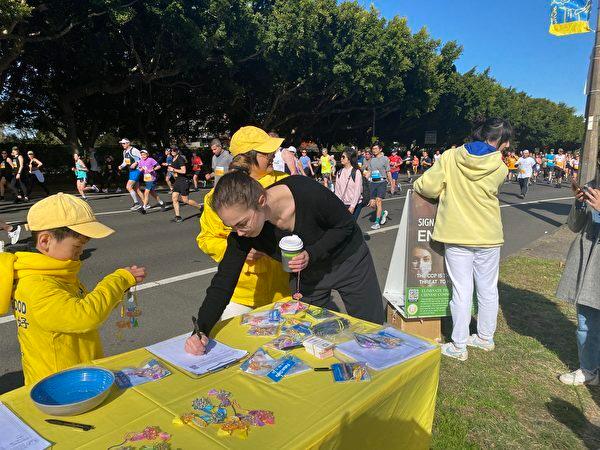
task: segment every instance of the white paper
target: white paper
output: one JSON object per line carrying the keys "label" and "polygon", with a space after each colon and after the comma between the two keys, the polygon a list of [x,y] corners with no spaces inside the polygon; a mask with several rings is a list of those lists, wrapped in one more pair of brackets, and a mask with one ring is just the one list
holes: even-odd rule
{"label": "white paper", "polygon": [[42,450],[50,447],[51,444],[40,436],[31,428],[21,420],[9,409],[0,401],[0,450]]}
{"label": "white paper", "polygon": [[185,342],[190,334],[185,334],[158,343],[150,346],[146,347],[147,350],[165,361],[183,370],[196,375],[201,375],[219,369],[243,358],[248,353],[244,350],[238,350],[223,344],[211,338],[205,354],[198,356],[186,353],[184,349]]}
{"label": "white paper", "polygon": [[350,357],[359,362],[366,362],[369,367],[375,370],[382,370],[404,362],[436,347],[436,346],[416,337],[402,332],[392,327],[388,327],[384,331],[404,340],[401,345],[392,349],[370,348],[363,348],[354,340],[340,344],[335,348],[343,354]]}

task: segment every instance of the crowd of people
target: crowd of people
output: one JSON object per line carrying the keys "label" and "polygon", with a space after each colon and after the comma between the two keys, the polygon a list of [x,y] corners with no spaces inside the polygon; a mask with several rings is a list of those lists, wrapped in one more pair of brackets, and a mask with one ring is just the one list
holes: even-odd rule
{"label": "crowd of people", "polygon": [[524,199],[528,191],[528,187],[533,183],[545,183],[549,185],[553,185],[557,188],[561,188],[565,182],[570,182],[578,178],[580,162],[580,155],[579,151],[571,152],[565,152],[561,147],[557,151],[550,149],[545,153],[540,151],[530,152],[529,150],[517,151],[508,151],[504,156],[504,161],[509,171],[507,177],[507,181],[519,181],[521,192],[520,197]]}
{"label": "crowd of people", "polygon": [[[332,289],[338,291],[349,315],[376,323],[384,322],[381,292],[370,251],[356,222],[357,214],[367,204],[375,211],[375,230],[385,223],[388,216],[381,203],[386,194],[400,191],[397,174],[403,166],[408,178],[421,173],[412,186],[419,195],[439,202],[432,239],[445,245],[445,266],[451,282],[452,340],[442,345],[442,355],[466,361],[469,347],[493,351],[499,305],[498,282],[500,250],[505,240],[497,195],[502,184],[516,177],[526,187],[536,170],[560,180],[576,176],[579,165],[577,153],[569,163],[562,150],[532,157],[526,149],[518,155],[510,149],[513,127],[505,120],[491,119],[474,130],[472,140],[460,147],[433,153],[392,149],[388,158],[379,142],[362,151],[349,146],[342,151],[339,163],[326,149],[313,161],[304,150],[299,158],[294,147],[283,147],[283,139],[255,127],[243,127],[234,134],[228,151],[217,139],[211,143],[213,155],[211,170],[201,172],[202,161],[192,156],[191,166],[177,148],[169,148],[159,160],[122,138],[123,160],[115,169],[127,172],[126,188],[136,211],[147,211],[150,197],[164,205],[156,193],[156,183],[161,169],[170,189],[177,220],[179,200],[196,207],[189,198],[190,185],[212,180],[215,184],[206,195],[197,242],[200,249],[220,264],[198,313],[193,332],[184,347],[191,354],[204,353],[212,327],[218,322],[290,296],[320,307],[337,309],[331,298]],[[127,289],[144,280],[145,268],[133,266],[120,269],[103,279],[89,294],[77,279],[82,249],[91,238],[103,238],[114,231],[99,223],[84,198],[88,173],[101,166],[90,163],[90,168],[76,155],[74,169],[81,198],[64,194],[55,194],[34,204],[26,217],[37,252],[0,253],[0,270],[7,282],[0,285],[0,314],[13,302],[27,385],[53,372],[103,356],[97,330]],[[557,295],[577,305],[580,368],[559,378],[566,384],[599,384],[600,308],[597,298],[598,281],[593,264],[598,257],[597,244],[600,233],[600,192],[593,183],[581,188],[573,184],[576,200],[568,220],[570,227],[579,234],[571,249]],[[32,153],[27,167],[17,148],[13,150],[9,164],[13,188],[22,182],[27,190],[26,173],[39,179],[34,173],[44,165]],[[277,243],[292,234],[301,240],[302,247],[285,261]],[[478,301],[477,333],[468,334],[473,300]],[[21,228],[0,222],[14,242]],[[65,316],[79,318],[76,322],[65,320]]]}

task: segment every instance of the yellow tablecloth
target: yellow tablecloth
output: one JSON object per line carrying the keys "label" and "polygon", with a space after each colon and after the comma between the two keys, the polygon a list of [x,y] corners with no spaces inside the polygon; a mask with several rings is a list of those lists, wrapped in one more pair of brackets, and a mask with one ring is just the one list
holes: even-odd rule
{"label": "yellow tablecloth", "polygon": [[[29,399],[29,387],[20,388],[0,396],[0,400],[58,449],[103,449],[121,442],[126,432],[143,430],[146,426],[156,425],[173,435],[170,442],[173,449],[244,448],[260,449],[329,448],[354,449],[381,448],[425,449],[429,447],[439,377],[440,355],[438,348],[402,364],[379,372],[371,371],[372,381],[360,383],[334,383],[330,372],[311,372],[284,379],[277,384],[240,372],[239,364],[216,373],[195,379],[175,370],[168,378],[124,390],[114,388],[110,396],[101,406],[85,414],[65,419],[94,425],[96,429],[86,432],[48,424],[43,420],[49,417],[38,410]],[[205,396],[212,388],[229,390],[242,407],[248,409],[266,409],[275,412],[275,426],[252,427],[247,439],[217,436],[217,427],[202,429],[172,424],[172,418],[192,410],[191,403],[196,397]],[[225,344],[252,352],[270,339],[246,336],[246,327],[240,326],[236,318],[216,328],[215,337]],[[113,370],[141,365],[153,356],[145,350],[140,349],[99,360],[93,364]],[[319,360],[298,349],[292,352],[313,367],[325,366],[334,363],[335,359]]]}

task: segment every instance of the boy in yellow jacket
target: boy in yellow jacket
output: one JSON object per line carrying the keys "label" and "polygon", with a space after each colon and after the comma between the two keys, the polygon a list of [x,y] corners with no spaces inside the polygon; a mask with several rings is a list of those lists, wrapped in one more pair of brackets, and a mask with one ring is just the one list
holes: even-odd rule
{"label": "boy in yellow jacket", "polygon": [[11,300],[18,329],[18,339],[21,346],[23,371],[26,385],[34,383],[47,376],[80,363],[84,363],[103,356],[98,329],[121,300],[126,290],[142,281],[145,276],[145,268],[133,266],[117,270],[100,281],[94,290],[88,293],[77,277],[81,266],[80,256],[86,243],[92,238],[102,238],[112,234],[113,230],[98,222],[89,206],[86,202],[71,195],[60,193],[39,201],[30,209],[27,218],[37,252],[0,253],[0,314],[7,313]]}

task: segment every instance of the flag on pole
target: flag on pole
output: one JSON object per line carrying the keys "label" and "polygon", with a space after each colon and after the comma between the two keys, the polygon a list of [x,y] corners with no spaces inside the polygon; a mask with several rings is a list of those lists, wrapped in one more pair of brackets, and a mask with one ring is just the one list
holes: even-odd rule
{"label": "flag on pole", "polygon": [[589,19],[591,8],[591,4],[592,0],[551,0],[551,21],[549,30],[550,34],[560,36],[581,33],[585,33],[591,31],[589,24]]}

